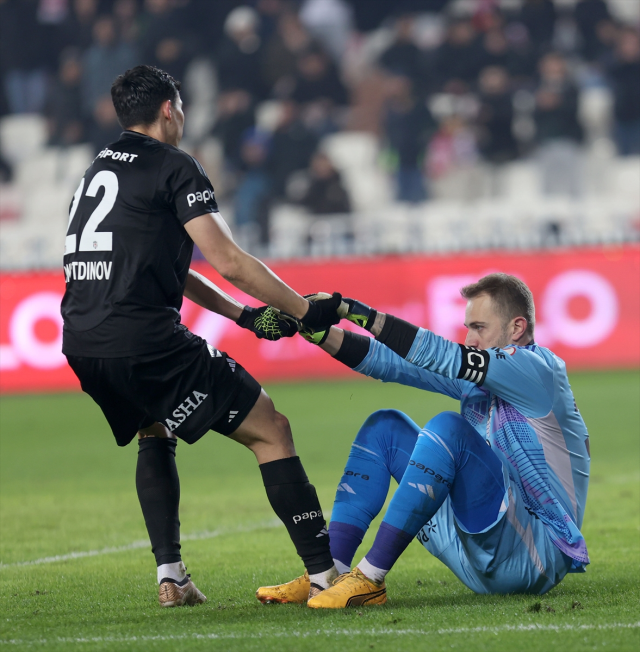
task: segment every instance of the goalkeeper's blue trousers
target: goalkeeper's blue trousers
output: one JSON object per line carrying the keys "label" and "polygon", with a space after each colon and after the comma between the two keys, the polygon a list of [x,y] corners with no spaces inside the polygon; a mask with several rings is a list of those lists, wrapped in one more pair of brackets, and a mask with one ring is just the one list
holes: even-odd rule
{"label": "goalkeeper's blue trousers", "polygon": [[570,560],[552,544],[540,521],[526,510],[522,501],[516,500],[500,461],[476,430],[457,413],[445,412],[434,417],[422,430],[407,415],[395,410],[381,410],[372,414],[362,426],[352,446],[345,470],[338,486],[329,529],[333,557],[350,567],[355,552],[371,522],[384,506],[392,476],[399,483],[366,560],[377,567],[388,570],[414,537],[443,562],[470,588],[478,593],[545,592],[560,581],[570,566]]}

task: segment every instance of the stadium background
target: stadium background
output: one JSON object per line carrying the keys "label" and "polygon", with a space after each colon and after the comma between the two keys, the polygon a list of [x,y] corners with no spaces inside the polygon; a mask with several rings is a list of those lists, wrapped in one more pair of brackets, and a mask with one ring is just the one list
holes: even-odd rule
{"label": "stadium background", "polygon": [[[108,95],[112,79],[126,68],[141,62],[156,64],[182,80],[187,120],[183,147],[201,160],[211,177],[222,212],[242,246],[262,257],[298,291],[339,290],[459,340],[464,306],[456,294],[460,285],[496,269],[517,274],[532,286],[538,303],[538,340],[558,352],[573,370],[640,366],[640,4],[635,0],[310,0],[4,0],[0,2],[0,301],[0,392],[78,389],[61,353],[59,302],[64,289],[61,262],[69,201],[82,174],[96,153],[120,132]],[[346,370],[301,340],[261,343],[186,301],[183,321],[216,345],[231,350],[262,381],[341,376]],[[219,279],[195,254],[195,265],[218,283]],[[242,300],[242,294],[221,281],[220,285]]]}
{"label": "stadium background", "polygon": [[[542,652],[604,648],[633,652],[638,650],[640,464],[638,458],[640,374],[640,64],[638,0],[245,0],[0,0],[0,645],[15,650],[194,650],[313,652],[346,645],[351,652],[408,649]],[[182,80],[188,121],[184,146],[201,160],[211,176],[222,211],[239,240],[300,292],[337,289],[459,341],[463,334],[459,286],[495,269],[518,274],[534,289],[538,313],[537,338],[567,360],[575,398],[589,428],[593,463],[584,529],[592,561],[587,574],[571,575],[546,596],[477,596],[417,544],[409,545],[389,579],[389,603],[385,607],[320,614],[296,605],[267,609],[253,598],[256,587],[294,577],[301,569],[285,530],[275,522],[251,454],[225,437],[206,436],[195,447],[180,445],[182,543],[189,570],[210,601],[197,609],[159,610],[149,543],[133,486],[137,448],[117,448],[99,408],[78,387],[60,352],[60,299],[64,289],[62,254],[70,198],[94,154],[119,133],[107,95],[113,76],[141,61],[158,64]],[[251,368],[292,426],[297,447],[325,509],[329,508],[354,435],[373,408],[399,408],[418,423],[457,404],[442,395],[361,379],[300,338],[266,343],[185,301],[184,322]],[[197,259],[193,265],[243,299]],[[361,554],[372,544],[378,520],[362,542]]]}

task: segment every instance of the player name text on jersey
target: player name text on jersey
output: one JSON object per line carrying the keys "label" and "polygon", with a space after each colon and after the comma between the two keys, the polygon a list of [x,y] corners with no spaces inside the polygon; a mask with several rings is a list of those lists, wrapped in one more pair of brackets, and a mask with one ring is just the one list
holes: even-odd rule
{"label": "player name text on jersey", "polygon": [[64,265],[65,281],[67,283],[71,280],[109,280],[111,273],[113,262],[94,261],[86,262],[82,261],[76,262],[75,261]]}

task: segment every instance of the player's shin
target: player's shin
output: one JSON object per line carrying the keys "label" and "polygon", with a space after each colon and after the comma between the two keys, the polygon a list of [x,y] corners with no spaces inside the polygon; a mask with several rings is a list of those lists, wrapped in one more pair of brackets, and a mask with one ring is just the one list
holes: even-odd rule
{"label": "player's shin", "polygon": [[347,572],[351,567],[353,557],[369,525],[381,510],[387,497],[391,476],[400,481],[406,469],[417,439],[419,428],[409,417],[396,410],[379,410],[370,415],[359,430],[353,445],[336,493],[329,530],[331,539],[331,550],[339,572]]}
{"label": "player's shin", "polygon": [[373,452],[364,451],[355,444],[352,448],[342,477],[337,488],[329,529],[331,541],[331,551],[339,572],[349,572],[354,555],[371,523],[383,507],[388,492],[391,474],[384,465],[376,462]]}
{"label": "player's shin", "polygon": [[180,490],[179,479],[175,459],[176,440],[153,437],[146,437],[139,440],[139,449],[136,473],[136,487],[145,522],[158,568],[158,582],[165,578],[181,582],[186,576],[180,553],[180,533],[179,510]]}
{"label": "player's shin", "polygon": [[372,547],[365,557],[357,566],[364,575],[375,582],[380,583],[412,540],[426,523],[434,516],[450,492],[455,474],[455,462],[449,450],[424,430],[416,444],[411,459],[387,510]]}
{"label": "player's shin", "polygon": [[262,475],[268,499],[274,511],[283,522],[298,553],[307,569],[312,584],[316,584],[321,588],[327,588],[337,575],[329,545],[329,535],[314,486],[310,483],[298,456],[265,463],[260,465]]}
{"label": "player's shin", "polygon": [[329,526],[331,552],[338,572],[342,574],[348,572],[351,568],[351,563],[356,551],[363,539],[366,531],[356,526],[338,521],[332,519]]}

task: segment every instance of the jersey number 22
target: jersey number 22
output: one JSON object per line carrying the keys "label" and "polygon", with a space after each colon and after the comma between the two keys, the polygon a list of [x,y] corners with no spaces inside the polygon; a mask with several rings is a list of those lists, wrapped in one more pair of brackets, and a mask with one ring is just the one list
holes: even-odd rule
{"label": "jersey number 22", "polygon": [[[80,237],[79,248],[77,244],[77,234],[67,234],[65,241],[65,255],[81,251],[112,251],[112,232],[96,232],[97,228],[113,208],[119,188],[117,176],[114,172],[104,170],[97,173],[87,188],[86,196],[95,197],[102,186],[105,191],[102,199],[89,218]],[[68,230],[71,226],[74,217],[84,188],[84,177],[74,195],[69,217]]]}

